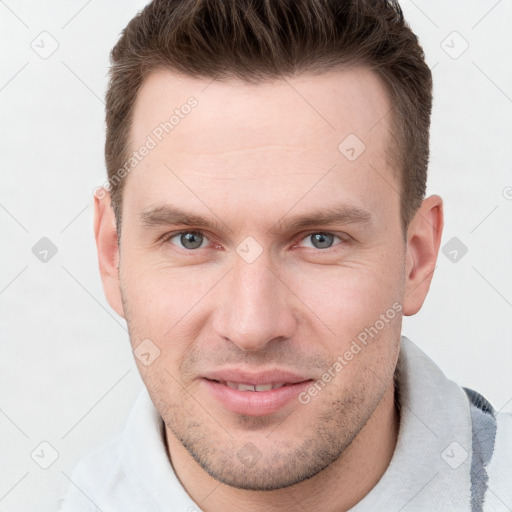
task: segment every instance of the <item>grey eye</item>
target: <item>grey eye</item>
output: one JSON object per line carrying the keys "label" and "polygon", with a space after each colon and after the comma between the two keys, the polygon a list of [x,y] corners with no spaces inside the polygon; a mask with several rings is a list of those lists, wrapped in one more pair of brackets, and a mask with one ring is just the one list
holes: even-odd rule
{"label": "grey eye", "polygon": [[200,248],[205,240],[205,237],[201,233],[192,231],[185,232],[179,233],[172,237],[170,240],[171,241],[176,238],[179,238],[179,241],[182,247],[185,249],[191,250]]}
{"label": "grey eye", "polygon": [[333,244],[334,239],[339,237],[335,235],[328,233],[319,232],[317,233],[313,233],[306,236],[304,240],[310,239],[312,244],[313,248],[319,249],[323,249],[330,248]]}

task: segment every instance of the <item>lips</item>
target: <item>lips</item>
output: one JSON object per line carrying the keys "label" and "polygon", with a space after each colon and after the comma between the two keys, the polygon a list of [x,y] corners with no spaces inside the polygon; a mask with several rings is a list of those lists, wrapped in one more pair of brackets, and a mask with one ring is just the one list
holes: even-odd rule
{"label": "lips", "polygon": [[313,382],[310,377],[283,370],[266,371],[257,373],[234,369],[232,370],[221,370],[208,373],[201,380],[210,396],[214,398],[225,408],[235,413],[253,416],[266,415],[276,412],[291,402],[303,390]]}

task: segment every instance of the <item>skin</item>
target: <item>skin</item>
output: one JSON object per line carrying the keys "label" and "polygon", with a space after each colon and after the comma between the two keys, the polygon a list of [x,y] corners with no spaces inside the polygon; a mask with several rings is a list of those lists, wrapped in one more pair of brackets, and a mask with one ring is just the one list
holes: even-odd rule
{"label": "skin", "polygon": [[[246,511],[302,510],[343,511],[355,505],[373,488],[387,468],[395,447],[399,426],[393,377],[399,353],[402,316],[416,314],[426,298],[436,263],[443,226],[442,198],[435,195],[426,198],[410,224],[405,237],[401,225],[398,175],[389,150],[393,141],[389,116],[391,105],[385,86],[370,70],[355,68],[250,85],[234,79],[212,82],[161,71],[150,75],[137,97],[131,135],[133,148],[138,148],[161,121],[193,95],[199,103],[128,175],[123,197],[121,238],[119,247],[109,195],[95,198],[95,233],[103,286],[110,305],[127,321],[132,348],[148,338],[160,349],[160,356],[147,366],[135,359],[153,402],[165,422],[168,452],[175,472],[190,496],[207,512],[242,509]],[[275,413],[262,416],[238,415],[224,408],[207,390],[199,377],[209,370],[238,366],[251,369],[288,369],[317,380],[350,346],[352,341],[397,302],[403,308],[306,406],[294,400]],[[277,222],[341,203],[370,212],[369,222],[320,223],[298,231],[273,232]],[[166,203],[221,222],[221,229],[214,230],[180,224],[144,225],[140,215]],[[352,132],[366,145],[366,150],[351,163],[337,147]],[[241,258],[235,249],[250,235],[264,250],[252,264]],[[201,248],[185,248],[181,236],[163,237],[182,231],[203,234]],[[260,457],[251,467],[236,454],[246,445]],[[325,246],[314,245],[314,233],[330,233]]]}

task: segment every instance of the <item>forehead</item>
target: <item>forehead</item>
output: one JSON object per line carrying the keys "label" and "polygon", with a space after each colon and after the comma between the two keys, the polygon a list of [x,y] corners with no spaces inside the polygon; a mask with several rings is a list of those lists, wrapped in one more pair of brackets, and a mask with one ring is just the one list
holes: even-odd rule
{"label": "forehead", "polygon": [[[253,84],[233,79],[221,81],[192,78],[167,71],[159,71],[150,75],[139,92],[135,103],[130,141],[132,150],[137,151],[152,140],[151,148],[128,175],[125,193],[135,200],[140,210],[172,197],[177,186],[183,188],[184,180],[178,184],[181,175],[196,192],[206,194],[214,190],[219,198],[228,198],[236,187],[239,201],[265,195],[275,199],[275,188],[296,198],[299,188],[311,187],[318,177],[329,174],[322,185],[329,187],[336,181],[345,191],[360,189],[369,183],[371,174],[379,173],[392,180],[387,154],[392,140],[390,118],[391,105],[386,87],[376,74],[365,68],[354,68],[349,70],[337,70],[315,75],[310,74]],[[366,199],[376,198],[377,191],[366,190]],[[382,179],[377,179],[378,184],[382,187]]]}
{"label": "forehead", "polygon": [[[146,80],[137,97],[135,104],[131,137],[132,143],[140,142],[161,123],[169,119],[171,115],[193,97],[197,100],[197,106],[187,121],[173,127],[172,139],[179,145],[181,150],[199,153],[211,150],[216,152],[234,150],[238,144],[246,143],[255,138],[260,143],[267,144],[280,143],[286,145],[306,144],[312,146],[323,140],[323,150],[339,141],[345,134],[354,133],[367,142],[374,141],[372,135],[382,135],[381,130],[372,133],[378,124],[386,131],[391,107],[386,88],[379,77],[368,69],[361,67],[350,69],[324,72],[318,75],[305,74],[295,77],[250,84],[237,79],[220,81],[194,78],[162,70],[151,74]],[[304,130],[300,130],[300,125],[304,125]]]}

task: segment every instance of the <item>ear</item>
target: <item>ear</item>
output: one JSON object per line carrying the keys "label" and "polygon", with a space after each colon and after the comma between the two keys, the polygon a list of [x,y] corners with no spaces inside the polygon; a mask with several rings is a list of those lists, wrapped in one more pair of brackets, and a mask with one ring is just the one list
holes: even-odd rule
{"label": "ear", "polygon": [[405,293],[403,303],[403,314],[407,316],[416,314],[421,308],[428,293],[436,264],[444,223],[442,198],[436,195],[432,195],[425,199],[412,220],[407,231],[406,264],[406,274]]}
{"label": "ear", "polygon": [[122,303],[118,268],[119,262],[119,252],[115,217],[111,202],[110,193],[104,188],[96,190],[94,196],[94,231],[98,255],[99,268],[105,295],[110,305],[120,316],[124,318],[124,312]]}

